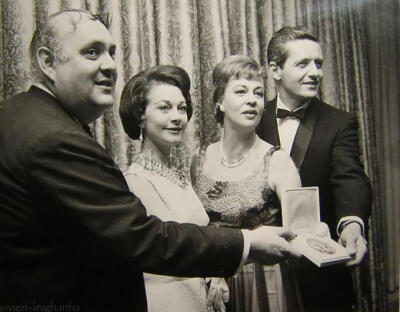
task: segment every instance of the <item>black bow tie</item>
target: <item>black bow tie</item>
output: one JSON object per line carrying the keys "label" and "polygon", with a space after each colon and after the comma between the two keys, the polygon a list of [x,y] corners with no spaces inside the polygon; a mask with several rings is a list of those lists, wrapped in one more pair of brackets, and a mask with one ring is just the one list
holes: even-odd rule
{"label": "black bow tie", "polygon": [[295,111],[290,111],[283,109],[278,108],[277,113],[277,118],[284,118],[289,116],[290,117],[294,117],[300,119],[298,120],[302,120],[304,118],[305,114],[305,109],[303,108],[301,108]]}

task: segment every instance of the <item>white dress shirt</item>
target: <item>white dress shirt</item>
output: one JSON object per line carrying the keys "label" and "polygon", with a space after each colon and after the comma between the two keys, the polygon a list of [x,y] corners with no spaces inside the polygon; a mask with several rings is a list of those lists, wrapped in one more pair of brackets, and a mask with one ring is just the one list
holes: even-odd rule
{"label": "white dress shirt", "polygon": [[[300,120],[295,117],[286,117],[284,118],[278,118],[277,121],[279,136],[282,150],[283,148],[289,155],[291,150],[296,133],[298,128],[300,124]],[[278,108],[290,111],[290,109],[284,104],[280,98],[278,93],[277,100],[277,110]],[[295,111],[307,107],[309,103],[307,103],[294,110]]]}

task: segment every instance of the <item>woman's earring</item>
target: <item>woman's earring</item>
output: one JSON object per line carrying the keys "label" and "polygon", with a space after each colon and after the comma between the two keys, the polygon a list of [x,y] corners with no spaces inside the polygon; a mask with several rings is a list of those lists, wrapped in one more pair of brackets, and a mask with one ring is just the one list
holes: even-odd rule
{"label": "woman's earring", "polygon": [[139,140],[142,144],[143,140],[143,124],[140,124],[140,131]]}

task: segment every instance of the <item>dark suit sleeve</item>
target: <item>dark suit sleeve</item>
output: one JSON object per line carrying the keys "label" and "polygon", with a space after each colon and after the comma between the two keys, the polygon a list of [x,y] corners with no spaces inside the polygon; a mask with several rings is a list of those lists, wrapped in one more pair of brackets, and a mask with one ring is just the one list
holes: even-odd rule
{"label": "dark suit sleeve", "polygon": [[344,125],[339,131],[336,137],[332,153],[332,164],[330,180],[333,191],[333,195],[335,202],[337,223],[342,217],[351,216],[359,216],[364,222],[367,227],[367,221],[370,214],[372,202],[372,192],[369,180],[364,172],[363,166],[360,160],[359,155],[358,124],[356,118],[353,116],[348,118]]}
{"label": "dark suit sleeve", "polygon": [[76,256],[97,266],[115,266],[128,262],[138,271],[179,276],[226,276],[234,274],[241,260],[243,248],[243,238],[241,232],[236,230],[200,227],[190,224],[179,224],[172,222],[162,222],[155,217],[148,217],[141,203],[129,190],[121,172],[106,153],[95,140],[77,131],[64,131],[43,137],[31,150],[31,155],[26,156],[29,160],[29,182],[34,190],[32,200],[40,204],[39,216],[47,223],[49,235],[55,236],[60,243],[66,244]]}

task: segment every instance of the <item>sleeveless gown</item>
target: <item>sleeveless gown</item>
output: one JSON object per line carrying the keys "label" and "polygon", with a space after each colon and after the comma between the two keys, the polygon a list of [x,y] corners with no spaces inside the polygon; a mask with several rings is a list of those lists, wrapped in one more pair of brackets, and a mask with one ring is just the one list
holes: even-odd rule
{"label": "sleeveless gown", "polygon": [[[125,173],[125,177],[132,192],[139,197],[146,209],[148,214],[155,215],[164,221],[174,221],[184,223],[192,223],[203,226],[208,224],[209,219],[190,183],[183,187],[179,186],[168,178],[154,171],[143,168],[140,164],[133,162]],[[206,300],[207,295],[205,282],[203,278],[186,278],[166,276],[144,273],[145,286],[149,312],[168,312],[187,311],[202,312],[207,311]]]}
{"label": "sleeveless gown", "polygon": [[[205,149],[201,150],[200,155],[199,170],[194,182],[194,187],[210,218],[210,224],[219,227],[228,227],[246,229],[251,229],[261,225],[281,226],[281,213],[280,204],[276,194],[268,184],[269,162],[271,155],[280,147],[272,147],[264,154],[263,161],[255,170],[241,180],[229,181],[223,181],[215,180],[203,174],[202,167],[204,161]],[[230,292],[230,299],[227,305],[227,311],[255,312],[260,311],[280,312],[285,311],[301,311],[296,285],[288,264],[282,263],[281,265],[265,266],[254,264],[244,265],[235,276],[227,280]]]}

